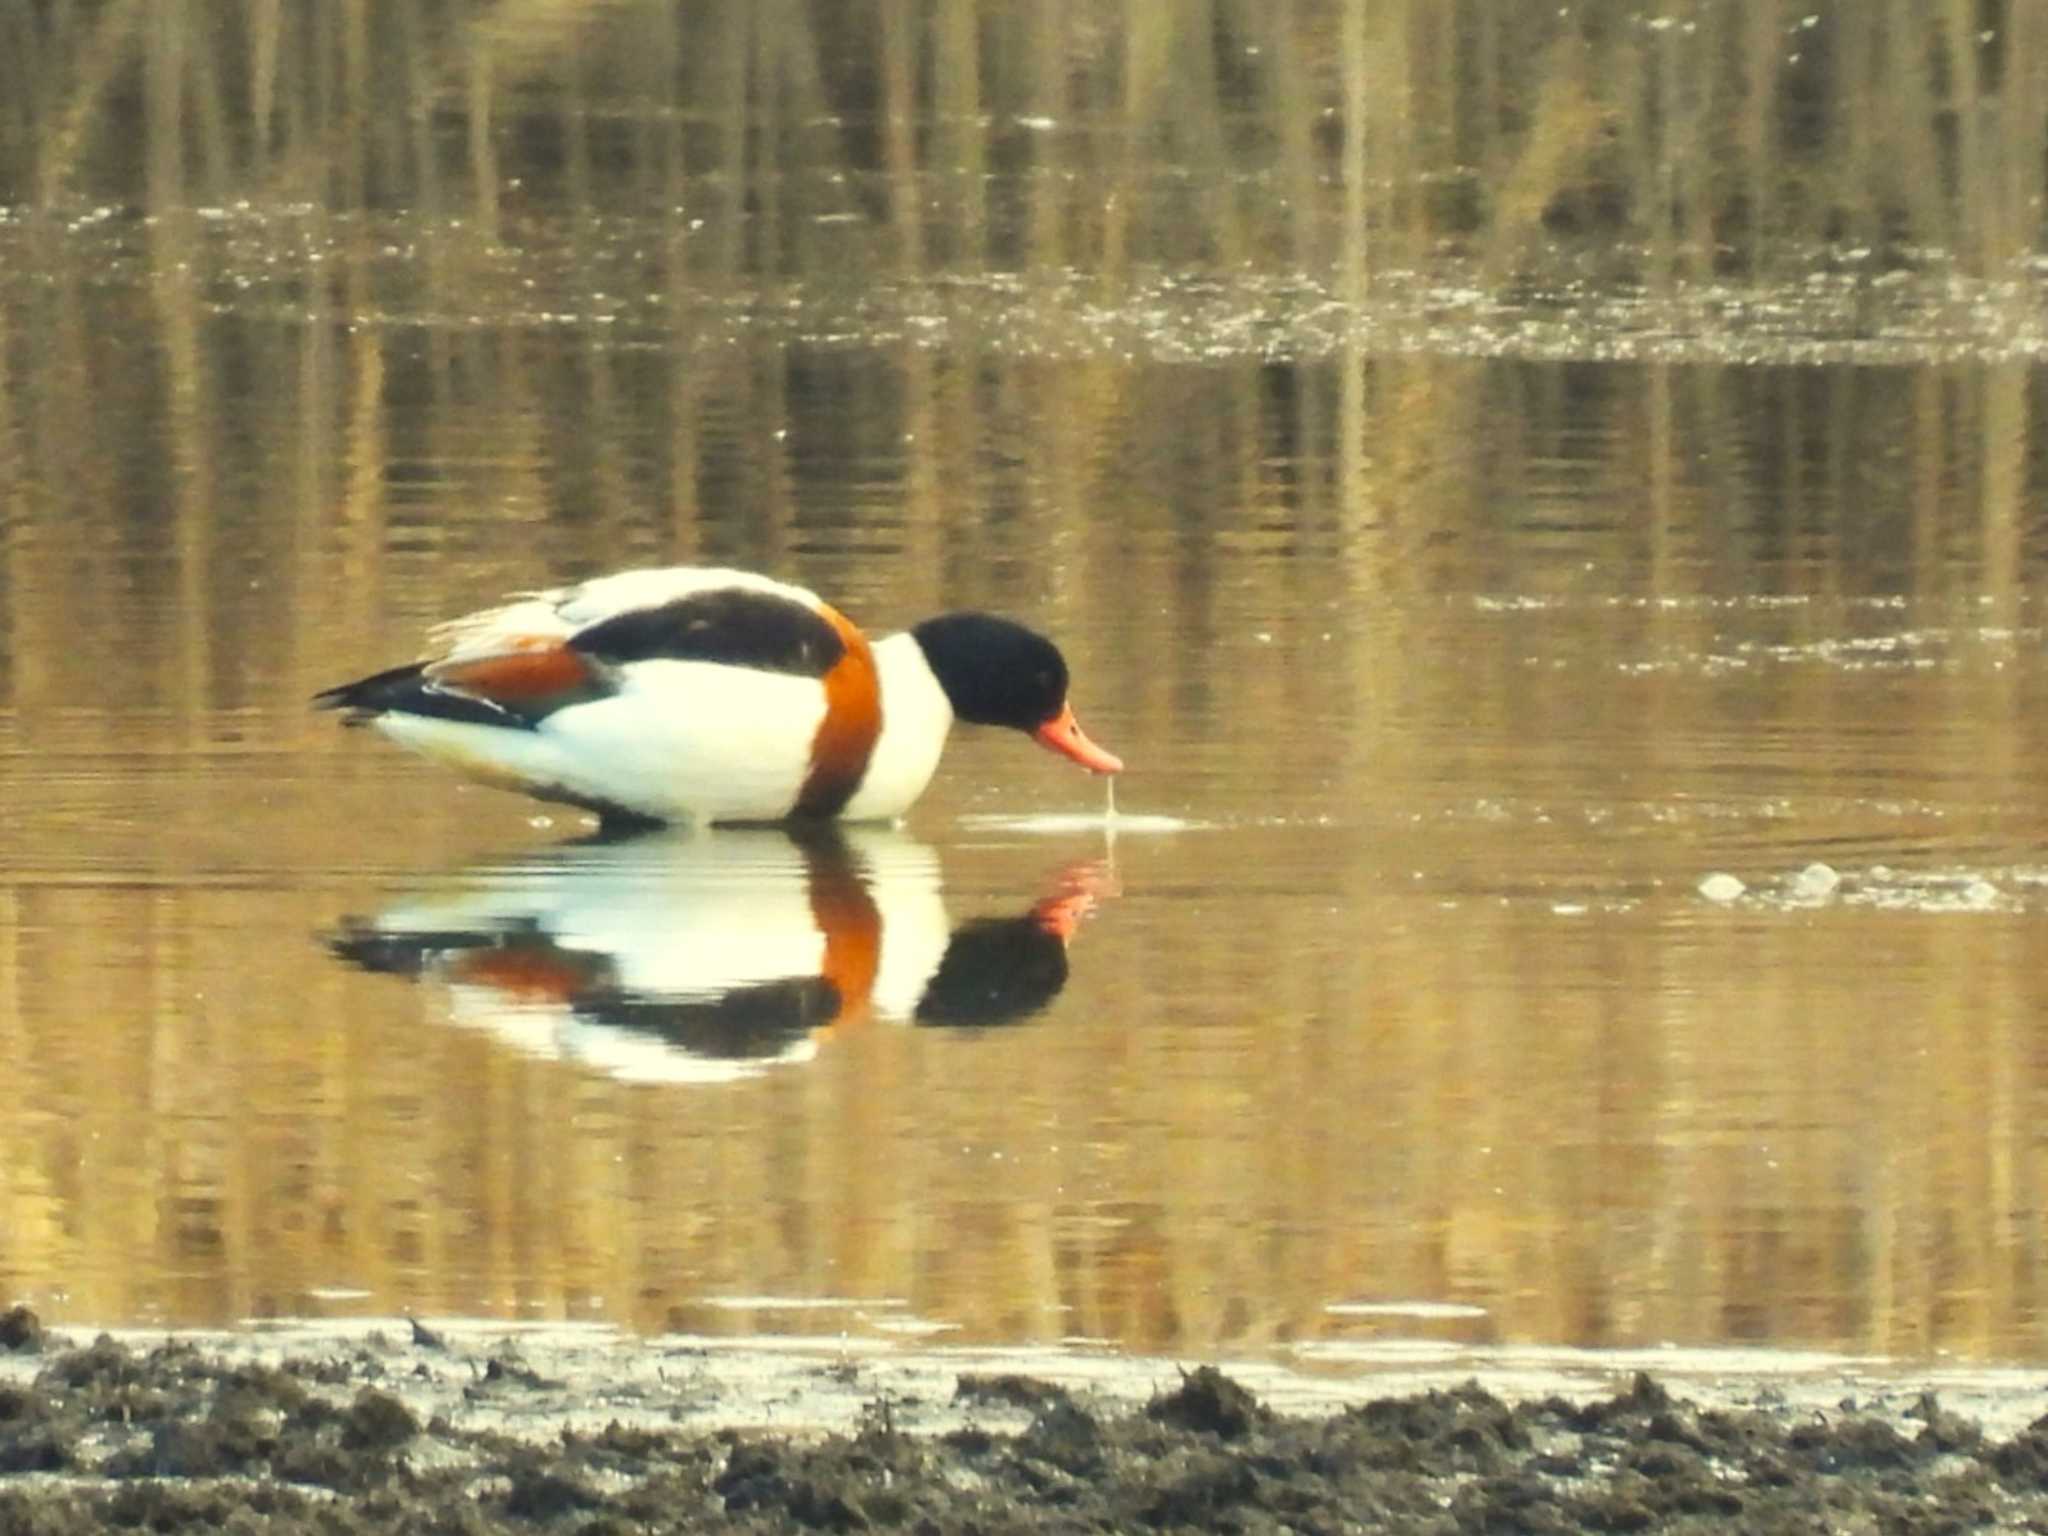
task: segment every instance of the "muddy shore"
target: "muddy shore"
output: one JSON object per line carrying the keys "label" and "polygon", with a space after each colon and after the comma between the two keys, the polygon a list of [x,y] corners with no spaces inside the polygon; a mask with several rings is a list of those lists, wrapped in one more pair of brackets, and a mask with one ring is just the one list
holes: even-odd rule
{"label": "muddy shore", "polygon": [[2048,1529],[2048,1400],[2031,1374],[1958,1374],[1939,1392],[1904,1375],[1838,1366],[1772,1378],[1741,1370],[1680,1382],[1655,1375],[1506,1369],[1425,1386],[1419,1377],[1319,1380],[1290,1373],[1063,1354],[988,1356],[629,1339],[608,1332],[398,1324],[172,1337],[48,1332],[20,1308],[0,1317],[0,1532],[315,1530],[326,1532],[957,1531],[1942,1531]]}

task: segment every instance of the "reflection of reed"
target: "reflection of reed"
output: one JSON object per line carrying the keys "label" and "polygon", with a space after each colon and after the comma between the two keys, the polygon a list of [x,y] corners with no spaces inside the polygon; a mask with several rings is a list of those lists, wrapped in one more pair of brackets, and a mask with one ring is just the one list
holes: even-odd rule
{"label": "reflection of reed", "polygon": [[[1646,249],[1652,274],[1702,275],[1725,259],[1768,267],[1785,241],[1946,246],[1972,267],[1995,272],[2040,239],[2042,12],[2011,5],[1989,32],[1968,9],[1889,1],[1796,18],[1761,0],[1657,18],[1619,3],[1557,8],[1444,6],[1418,0],[1275,9],[1251,0],[1133,4],[1116,13],[1054,5],[812,7],[730,0],[693,8],[687,29],[668,4],[585,5],[533,0],[484,13],[444,1],[342,8],[111,5],[14,20],[0,59],[0,98],[14,105],[15,132],[0,137],[0,198],[131,198],[174,185],[200,200],[314,195],[341,208],[404,203],[471,209],[487,243],[514,209],[574,187],[599,207],[649,207],[653,190],[686,188],[714,208],[726,268],[814,270],[818,215],[847,207],[840,178],[881,175],[882,195],[863,205],[888,227],[872,254],[885,269],[1051,257],[1069,268],[1266,255],[1323,266],[1368,222],[1405,261],[1447,234],[1512,267],[1547,233],[1617,235]],[[1026,218],[991,224],[986,171],[1019,178]],[[152,115],[135,123],[130,81],[140,72]]]}

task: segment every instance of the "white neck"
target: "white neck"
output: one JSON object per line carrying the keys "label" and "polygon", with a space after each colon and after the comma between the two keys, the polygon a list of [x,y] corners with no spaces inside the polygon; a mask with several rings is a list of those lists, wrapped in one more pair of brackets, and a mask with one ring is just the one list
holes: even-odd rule
{"label": "white neck", "polygon": [[953,711],[913,634],[906,632],[878,641],[872,647],[879,680],[882,725],[862,783],[841,814],[851,820],[891,819],[902,815],[926,788],[936,768],[954,717]]}

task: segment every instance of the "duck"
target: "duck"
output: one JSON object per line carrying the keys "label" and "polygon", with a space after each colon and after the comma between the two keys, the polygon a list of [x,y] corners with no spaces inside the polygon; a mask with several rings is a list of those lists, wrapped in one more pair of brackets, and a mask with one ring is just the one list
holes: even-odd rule
{"label": "duck", "polygon": [[829,825],[643,832],[631,837],[584,837],[441,874],[370,915],[346,917],[322,938],[332,957],[357,971],[407,980],[427,989],[432,1020],[484,1033],[520,1056],[575,1065],[622,1081],[707,1085],[734,1082],[814,1060],[822,1047],[872,1023],[960,1030],[1023,1024],[1052,1006],[1069,980],[1069,950],[1081,925],[1121,891],[1101,858],[1066,859],[1039,882],[1040,898],[956,923],[948,915],[938,852],[898,827]]}
{"label": "duck", "polygon": [[741,569],[675,566],[625,571],[526,594],[436,627],[429,656],[320,691],[312,702],[477,780],[596,813],[607,830],[655,825],[895,821],[925,792],[954,723],[1014,728],[1096,775],[1118,774],[1123,761],[1090,740],[1074,716],[1066,661],[1055,643],[1017,621],[980,611],[948,612],[873,642],[837,608],[805,588]]}
{"label": "duck", "polygon": [[770,828],[648,829],[629,836],[592,836],[512,854],[441,876],[370,915],[348,917],[323,938],[331,955],[356,970],[406,979],[429,989],[433,1019],[486,1034],[522,1056],[577,1065],[623,1081],[714,1085],[813,1060],[821,1045],[875,1019],[906,1022],[946,949],[949,929],[939,860],[930,846],[893,827],[831,824]]}

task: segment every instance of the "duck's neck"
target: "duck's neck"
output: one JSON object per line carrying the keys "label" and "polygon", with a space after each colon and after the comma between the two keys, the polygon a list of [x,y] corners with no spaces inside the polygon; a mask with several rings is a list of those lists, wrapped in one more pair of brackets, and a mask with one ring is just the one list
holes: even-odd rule
{"label": "duck's neck", "polygon": [[882,724],[860,787],[841,814],[849,819],[880,819],[898,817],[918,798],[934,774],[955,714],[914,636],[904,632],[876,642],[872,648],[879,681]]}

